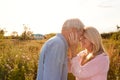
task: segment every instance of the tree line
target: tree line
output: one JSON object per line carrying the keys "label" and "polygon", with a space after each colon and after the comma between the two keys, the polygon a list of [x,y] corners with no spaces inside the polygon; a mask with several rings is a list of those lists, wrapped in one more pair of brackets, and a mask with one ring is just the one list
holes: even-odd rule
{"label": "tree line", "polygon": [[[21,35],[17,35],[19,34],[15,31],[14,30],[10,36],[4,36],[6,32],[5,30],[0,28],[0,39],[14,39],[25,40],[29,40],[34,39],[34,37],[33,33],[30,29],[30,28],[25,25],[22,26],[24,26],[24,30]],[[117,30],[116,32],[102,33],[101,35],[103,39],[107,39],[120,40],[120,30]]]}
{"label": "tree line", "polygon": [[25,40],[29,40],[34,39],[34,37],[33,33],[30,29],[30,28],[25,25],[22,26],[24,26],[24,30],[21,35],[18,35],[18,32],[14,31],[12,32],[10,36],[5,36],[6,31],[5,30],[0,28],[0,39],[14,39]]}

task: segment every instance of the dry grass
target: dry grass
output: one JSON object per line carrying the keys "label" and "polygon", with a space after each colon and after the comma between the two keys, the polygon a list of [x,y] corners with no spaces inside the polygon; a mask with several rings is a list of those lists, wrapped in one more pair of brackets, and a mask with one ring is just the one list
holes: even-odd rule
{"label": "dry grass", "polygon": [[[39,52],[42,46],[46,40],[38,40],[22,41],[10,39],[3,39],[5,40],[0,40],[0,80],[35,80],[36,76],[37,68],[38,66]],[[103,42],[107,51],[109,54],[111,63],[110,64],[110,69],[108,75],[108,80],[120,80],[120,49],[120,43],[119,41],[107,40],[103,40]],[[70,74],[69,73],[68,80],[74,80],[74,77]]]}

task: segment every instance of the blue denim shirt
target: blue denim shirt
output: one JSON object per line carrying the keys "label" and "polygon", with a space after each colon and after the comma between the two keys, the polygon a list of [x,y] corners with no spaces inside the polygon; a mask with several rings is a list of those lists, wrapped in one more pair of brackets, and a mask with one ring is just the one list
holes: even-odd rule
{"label": "blue denim shirt", "polygon": [[67,75],[68,71],[67,64],[67,51],[68,45],[65,39],[62,34],[57,34],[57,35],[53,37],[47,41],[46,42],[43,46],[40,53],[40,57],[39,61],[37,76],[37,80],[67,80]]}

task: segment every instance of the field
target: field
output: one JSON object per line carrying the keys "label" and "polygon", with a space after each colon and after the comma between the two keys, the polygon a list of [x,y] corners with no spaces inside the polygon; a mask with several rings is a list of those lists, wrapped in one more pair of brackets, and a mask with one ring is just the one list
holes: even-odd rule
{"label": "field", "polygon": [[[39,52],[43,43],[48,39],[40,40],[32,40],[22,41],[15,39],[1,39],[0,42],[0,80],[34,80],[36,79],[36,75],[38,64],[39,54],[40,54]],[[108,75],[108,80],[120,80],[120,42],[119,40],[103,39],[103,42],[106,49],[109,54],[110,58],[110,67]],[[72,74],[69,74],[68,76],[68,80],[74,80],[74,78]]]}

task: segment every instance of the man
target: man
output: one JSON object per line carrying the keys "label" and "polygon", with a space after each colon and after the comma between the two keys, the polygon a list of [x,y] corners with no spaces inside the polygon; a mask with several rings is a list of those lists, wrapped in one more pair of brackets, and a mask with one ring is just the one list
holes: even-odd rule
{"label": "man", "polygon": [[62,29],[61,33],[55,34],[57,35],[51,38],[47,41],[46,42],[43,46],[41,50],[40,55],[39,63],[38,67],[37,80],[67,80],[68,67],[67,64],[67,51],[71,41],[69,39],[69,35],[72,31],[73,35],[75,35],[75,38],[78,38],[78,34],[82,33],[83,32],[84,24],[78,19],[69,19],[67,20],[66,20],[62,27]]}

